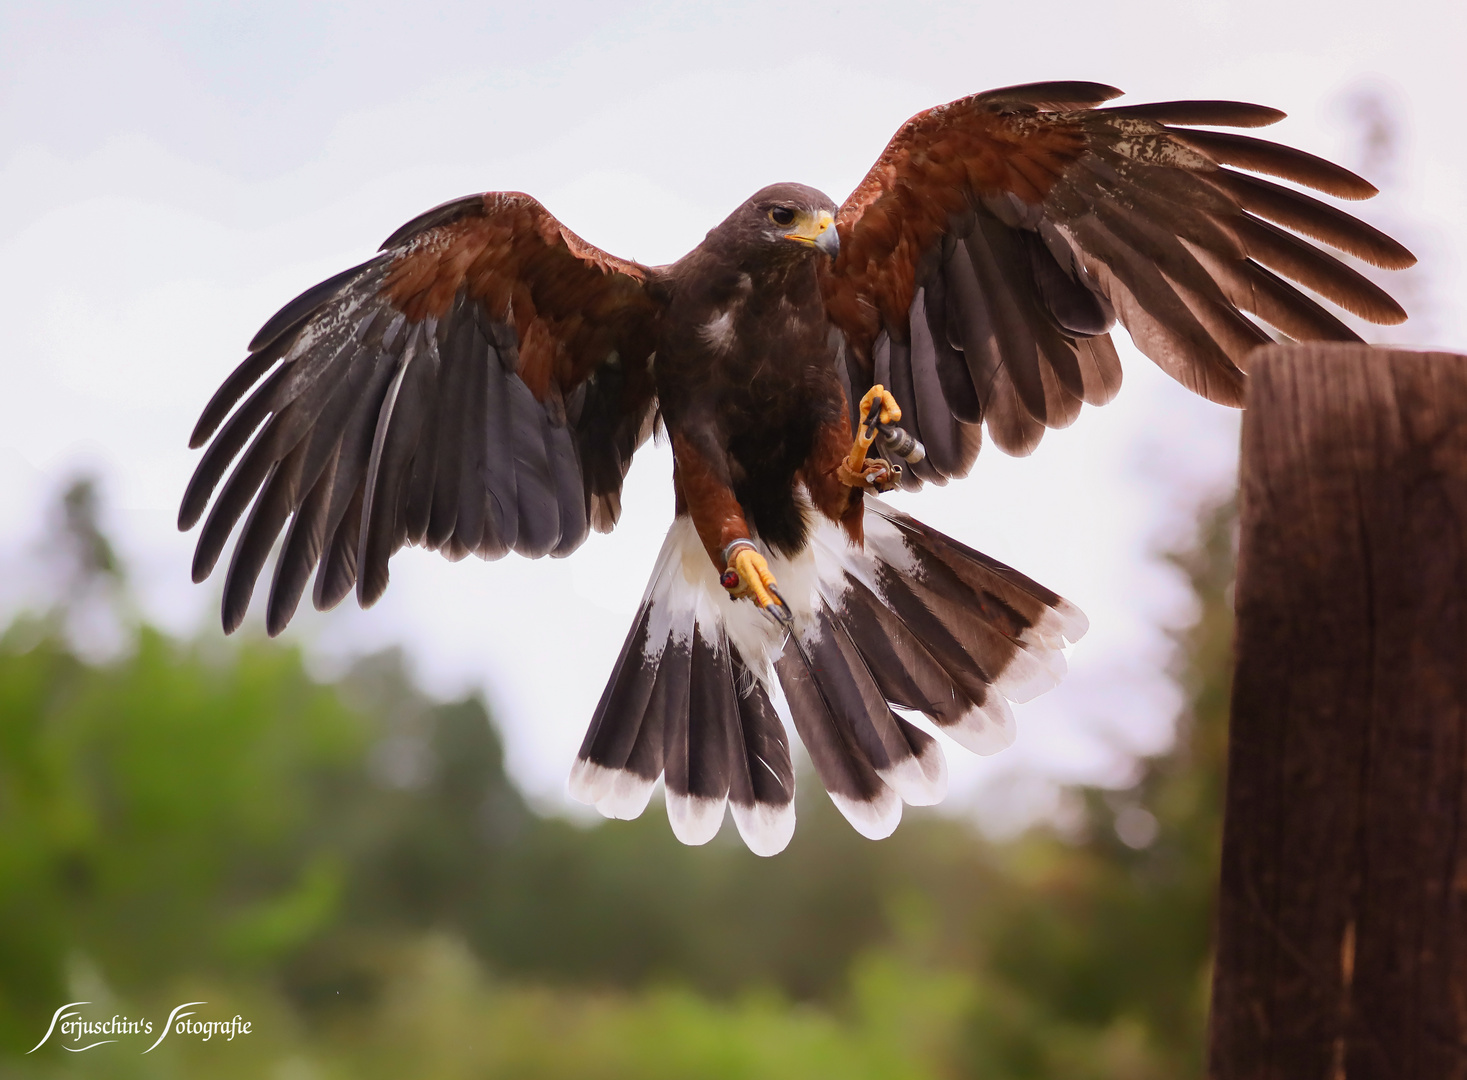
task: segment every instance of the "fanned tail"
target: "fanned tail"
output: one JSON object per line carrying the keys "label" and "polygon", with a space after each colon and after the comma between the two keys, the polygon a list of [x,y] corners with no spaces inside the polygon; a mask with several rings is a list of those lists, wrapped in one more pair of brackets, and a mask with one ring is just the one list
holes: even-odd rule
{"label": "fanned tail", "polygon": [[670,530],[639,612],[594,717],[571,776],[570,793],[610,817],[634,818],[645,808],[658,776],[665,777],[669,819],[679,840],[700,845],[717,833],[726,803],[745,842],[756,854],[771,855],[786,847],[794,829],[794,779],[788,740],[769,695],[776,677],[799,735],[831,799],[859,832],[874,839],[889,835],[900,821],[902,803],[928,805],[944,798],[947,766],[939,742],[893,710],[918,711],[957,742],[980,755],[998,752],[1014,740],[1014,722],[1008,701],[1024,702],[1056,684],[1066,671],[1062,648],[1084,634],[1088,622],[1075,606],[1021,574],[871,498],[866,500],[864,546],[853,546],[836,526],[819,519],[807,548],[795,559],[765,553],[795,616],[794,630],[784,635],[748,603],[729,600],[688,518],[678,517]]}
{"label": "fanned tail", "polygon": [[635,818],[646,807],[657,778],[664,776],[669,820],[676,836],[686,844],[704,844],[716,834],[728,803],[743,840],[757,854],[772,855],[786,847],[794,829],[794,775],[787,735],[768,695],[768,656],[779,649],[778,634],[751,605],[729,600],[688,518],[679,516],[670,529],[636,619],[600,701],[571,774],[570,794],[612,818]]}

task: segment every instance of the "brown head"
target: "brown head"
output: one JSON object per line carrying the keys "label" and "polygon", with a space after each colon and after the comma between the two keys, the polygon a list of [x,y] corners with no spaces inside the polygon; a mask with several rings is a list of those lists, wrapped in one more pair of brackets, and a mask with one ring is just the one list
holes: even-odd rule
{"label": "brown head", "polygon": [[834,217],[837,207],[829,197],[809,186],[791,183],[769,185],[757,192],[707,235],[706,244],[742,265],[792,262],[820,255],[833,259],[838,251],[838,240]]}

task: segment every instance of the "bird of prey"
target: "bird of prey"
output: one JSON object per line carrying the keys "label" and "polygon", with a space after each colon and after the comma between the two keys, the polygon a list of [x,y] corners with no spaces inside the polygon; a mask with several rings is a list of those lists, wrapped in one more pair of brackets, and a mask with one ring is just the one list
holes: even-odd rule
{"label": "bird of prey", "polygon": [[383,594],[391,554],[411,543],[460,557],[563,556],[619,520],[619,492],[633,452],[658,428],[674,451],[675,516],[644,598],[571,773],[571,793],[612,817],[638,816],[662,777],[672,829],[687,844],[709,841],[729,808],[743,840],[760,855],[784,849],[794,829],[794,772],[776,687],[829,795],[861,834],[889,835],[904,805],[941,799],[947,771],[938,741],[895,710],[921,714],[965,748],[991,754],[1014,738],[1010,706],[1050,687],[1064,671],[1062,648],[1086,631],[1085,616],[1050,589],[889,507],[876,494],[965,476],[987,436],[1016,456],[1118,392],[1122,370],[1109,332],[1118,320],[1139,349],[1189,389],[1223,405],[1241,405],[1249,350],[1275,339],[1359,340],[1316,296],[1373,323],[1399,323],[1406,314],[1385,292],[1311,239],[1383,268],[1408,267],[1414,257],[1391,238],[1298,188],[1359,200],[1376,190],[1353,173],[1291,147],[1209,128],[1268,126],[1283,113],[1229,100],[1102,106],[1120,91],[1090,82],[1053,82],[992,90],[925,111],[905,123],[843,205],[807,186],[782,182],[755,192],[677,263],[654,268],[618,258],[580,239],[527,194],[494,191],[441,204],[392,233],[374,257],[308,290],[269,319],[200,417],[190,445],[207,447],[181,503],[180,528],[205,520],[192,566],[195,582],[208,577],[245,511],[223,586],[223,626],[235,630],[278,539],[265,623],[271,635],[285,628],[314,572],[313,603],[326,610],[353,590],[364,607]]}

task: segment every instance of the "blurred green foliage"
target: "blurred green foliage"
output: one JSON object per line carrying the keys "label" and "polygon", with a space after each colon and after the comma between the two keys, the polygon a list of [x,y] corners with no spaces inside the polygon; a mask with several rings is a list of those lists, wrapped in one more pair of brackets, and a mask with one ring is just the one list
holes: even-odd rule
{"label": "blurred green foliage", "polygon": [[[1196,542],[1174,558],[1197,594],[1198,621],[1178,636],[1176,675],[1188,701],[1172,752],[1142,764],[1132,790],[1076,792],[1078,825],[994,844],[953,819],[913,812],[889,841],[863,841],[805,781],[796,836],[788,852],[769,861],[750,856],[727,830],[705,849],[682,848],[654,808],[638,821],[590,828],[533,814],[506,778],[495,728],[478,698],[443,705],[424,698],[393,654],[371,658],[335,684],[314,680],[288,645],[173,641],[144,626],[121,659],[95,663],[75,654],[56,616],[18,620],[0,638],[0,1077],[559,1077],[1044,1078],[1144,1080],[1201,1076],[1212,888],[1217,859],[1231,626],[1232,512],[1225,506],[1204,516]],[[164,1018],[179,1002],[206,1001],[209,1017],[247,1016],[253,1031],[230,1042],[171,1037],[151,1055],[138,1037],[75,1055],[53,1042],[27,1056],[60,1004],[92,1001],[86,1015]],[[110,553],[92,518],[85,550]]]}

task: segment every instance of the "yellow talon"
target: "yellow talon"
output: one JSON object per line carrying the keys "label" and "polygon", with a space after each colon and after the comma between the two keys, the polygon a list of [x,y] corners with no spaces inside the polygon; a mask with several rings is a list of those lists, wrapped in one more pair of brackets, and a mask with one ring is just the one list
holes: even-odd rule
{"label": "yellow talon", "polygon": [[880,384],[876,384],[864,395],[860,403],[860,416],[863,422],[870,413],[873,404],[879,397],[882,402],[880,415],[877,419],[884,424],[898,423],[902,417],[901,409],[891,393]]}
{"label": "yellow talon", "polygon": [[738,586],[729,592],[735,598],[749,596],[765,611],[781,622],[788,622],[791,616],[788,607],[778,593],[776,580],[763,556],[751,545],[743,542],[730,556],[728,566],[738,574]]}
{"label": "yellow talon", "polygon": [[900,421],[902,412],[893,395],[880,384],[875,384],[863,397],[860,402],[857,426],[851,450],[844,464],[844,470],[839,473],[841,480],[849,486],[865,486],[862,480],[866,471],[866,456],[877,435],[876,427],[868,422],[876,403],[880,401],[880,413],[875,418],[880,424],[892,424]]}
{"label": "yellow talon", "polygon": [[752,547],[742,547],[734,554],[732,565],[739,574],[742,591],[746,594],[752,594],[757,603],[762,607],[766,607],[775,602],[768,589],[777,584],[776,580],[763,556]]}

